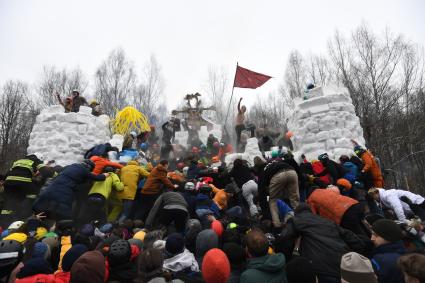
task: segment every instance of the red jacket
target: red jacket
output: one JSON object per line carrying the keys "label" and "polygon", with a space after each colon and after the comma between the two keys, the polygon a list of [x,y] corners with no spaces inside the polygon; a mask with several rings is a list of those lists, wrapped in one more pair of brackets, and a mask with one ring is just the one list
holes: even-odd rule
{"label": "red jacket", "polygon": [[359,202],[349,197],[343,196],[333,191],[326,189],[317,189],[308,197],[307,202],[311,208],[312,212],[330,220],[338,224],[339,225],[343,216],[348,209]]}
{"label": "red jacket", "polygon": [[19,279],[16,279],[15,283],[68,283],[70,280],[70,272],[60,272],[56,274],[38,274],[31,276]]}
{"label": "red jacket", "polygon": [[97,156],[94,156],[89,159],[95,163],[95,167],[93,171],[94,174],[99,175],[97,174],[102,174],[105,167],[109,166],[121,169],[124,166],[118,163],[109,161],[108,159]]}
{"label": "red jacket", "polygon": [[[325,170],[325,168],[321,162],[319,161],[315,161],[311,162],[311,163],[314,174],[319,174]],[[327,175],[321,176],[320,175],[319,179],[327,184],[332,184],[331,179],[329,174],[325,174]]]}

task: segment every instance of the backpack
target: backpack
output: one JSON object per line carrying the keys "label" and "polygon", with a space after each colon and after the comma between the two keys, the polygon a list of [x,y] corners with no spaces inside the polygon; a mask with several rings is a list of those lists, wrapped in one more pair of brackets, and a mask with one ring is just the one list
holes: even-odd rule
{"label": "backpack", "polygon": [[107,152],[111,147],[112,146],[108,143],[103,144],[97,145],[91,148],[85,153],[84,157],[85,159],[89,159],[93,156],[102,156],[106,154]]}

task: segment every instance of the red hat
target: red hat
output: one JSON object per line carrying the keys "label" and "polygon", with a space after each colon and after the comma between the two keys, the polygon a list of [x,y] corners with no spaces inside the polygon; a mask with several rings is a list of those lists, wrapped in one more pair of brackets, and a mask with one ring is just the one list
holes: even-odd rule
{"label": "red hat", "polygon": [[214,220],[211,224],[211,229],[216,233],[218,237],[221,237],[223,233],[224,229],[222,223],[220,221],[216,220]]}
{"label": "red hat", "polygon": [[226,283],[230,276],[231,269],[230,268],[230,264],[228,259],[226,255],[221,249],[213,248],[206,253],[203,259],[202,266],[202,276],[206,283]]}
{"label": "red hat", "polygon": [[202,182],[203,180],[203,182],[208,184],[213,182],[213,178],[209,177],[203,177]]}

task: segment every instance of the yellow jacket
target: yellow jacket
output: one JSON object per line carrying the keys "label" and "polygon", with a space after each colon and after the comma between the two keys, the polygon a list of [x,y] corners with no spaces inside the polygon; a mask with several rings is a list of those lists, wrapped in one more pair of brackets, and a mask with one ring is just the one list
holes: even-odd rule
{"label": "yellow jacket", "polygon": [[121,199],[134,200],[137,189],[138,182],[140,178],[144,178],[149,176],[149,172],[146,171],[143,166],[139,166],[138,161],[130,161],[127,165],[120,170],[120,177],[121,181],[124,185],[124,190],[117,193],[118,198]]}
{"label": "yellow jacket", "polygon": [[124,189],[124,185],[120,180],[117,174],[111,172],[109,176],[103,181],[96,181],[93,185],[88,195],[93,194],[99,194],[103,195],[106,199],[108,199],[110,195],[113,188],[117,191],[123,191]]}

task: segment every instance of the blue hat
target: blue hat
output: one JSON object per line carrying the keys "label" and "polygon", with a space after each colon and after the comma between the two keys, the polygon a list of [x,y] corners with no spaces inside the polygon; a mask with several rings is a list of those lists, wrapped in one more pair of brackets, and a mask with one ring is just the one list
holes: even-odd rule
{"label": "blue hat", "polygon": [[50,253],[48,245],[42,242],[38,242],[36,243],[35,243],[33,251],[32,258],[42,258],[46,260],[47,260],[50,255]]}
{"label": "blue hat", "polygon": [[113,225],[111,223],[107,223],[105,224],[101,227],[100,228],[100,232],[105,233],[111,233],[113,229]]}

